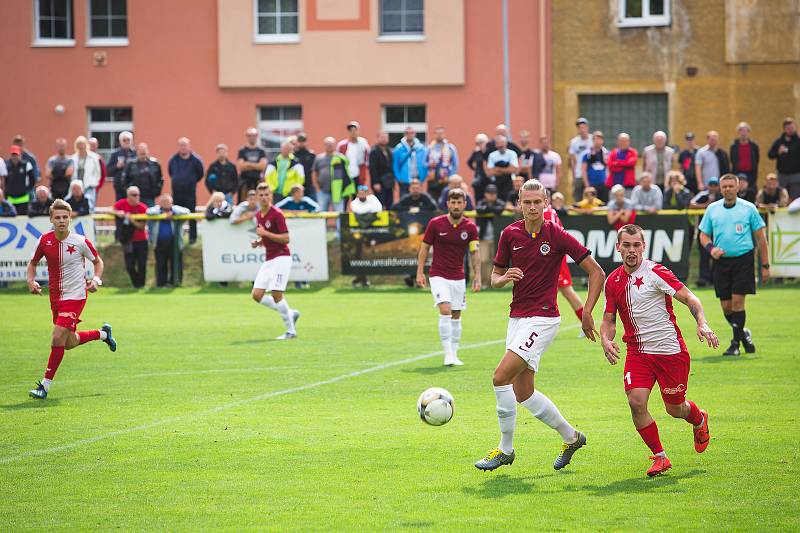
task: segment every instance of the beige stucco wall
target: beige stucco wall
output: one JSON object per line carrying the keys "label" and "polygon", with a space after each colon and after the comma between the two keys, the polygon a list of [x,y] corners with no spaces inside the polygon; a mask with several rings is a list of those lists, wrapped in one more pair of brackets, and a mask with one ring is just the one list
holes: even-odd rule
{"label": "beige stucco wall", "polygon": [[[774,162],[767,159],[766,151],[780,132],[782,118],[786,116],[800,117],[800,62],[792,57],[800,21],[800,11],[778,8],[792,3],[785,0],[672,0],[672,25],[665,27],[635,28],[618,28],[615,23],[618,0],[553,0],[553,68],[554,146],[563,151],[574,132],[574,121],[578,114],[578,94],[645,92],[666,92],[669,96],[669,123],[670,143],[685,144],[683,133],[693,130],[702,142],[706,130],[719,130],[723,146],[727,147],[736,136],[735,127],[739,121],[748,121],[753,129],[753,137],[762,147],[760,179],[774,169]],[[763,36],[763,24],[742,22],[742,13],[738,17],[725,10],[741,10],[747,5],[749,12],[782,19],[774,27],[795,29],[776,36]],[[771,53],[780,42],[785,44],[780,61],[767,63],[767,59],[777,57]],[[741,43],[736,51],[737,63],[728,62],[730,42]],[[693,77],[686,72],[691,67],[697,70]],[[606,132],[607,144],[614,139]]]}
{"label": "beige stucco wall", "polygon": [[[219,85],[224,88],[247,87],[293,87],[420,86],[463,85],[465,80],[464,0],[438,0],[425,2],[425,39],[417,42],[385,42],[379,39],[379,17],[378,0],[370,0],[370,22],[368,30],[344,30],[308,31],[306,21],[307,0],[299,0],[299,23],[300,43],[266,44],[254,43],[253,0],[226,0],[218,2]],[[318,12],[319,18],[331,18],[331,6],[322,2]]]}

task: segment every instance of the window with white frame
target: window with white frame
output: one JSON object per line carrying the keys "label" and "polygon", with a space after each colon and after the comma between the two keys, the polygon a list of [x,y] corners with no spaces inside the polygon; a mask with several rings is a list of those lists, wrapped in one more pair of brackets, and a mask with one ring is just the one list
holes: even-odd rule
{"label": "window with white frame", "polygon": [[254,0],[254,15],[255,33],[254,38],[255,42],[266,43],[299,42],[299,27],[298,0]]}
{"label": "window with white frame", "polygon": [[127,0],[89,0],[89,43],[95,42],[105,44],[128,44],[127,12]]}
{"label": "window with white frame", "polygon": [[389,142],[390,146],[395,146],[402,138],[407,127],[411,127],[415,129],[417,138],[424,143],[427,137],[426,107],[423,103],[414,105],[384,105],[382,109],[382,128],[389,136]]}
{"label": "window with white frame", "polygon": [[296,135],[303,131],[302,108],[296,104],[291,106],[261,106],[258,110],[258,127],[262,146],[268,155],[268,160],[272,161],[279,152],[281,144],[286,141],[288,137]]}
{"label": "window with white frame", "polygon": [[124,131],[128,131],[133,132],[132,107],[96,107],[88,109],[88,133],[90,137],[96,137],[98,140],[98,152],[107,161],[113,151],[119,147],[119,134]]}
{"label": "window with white frame", "polygon": [[618,14],[617,27],[638,27],[665,26],[669,25],[671,21],[670,10],[670,0],[618,0]]}
{"label": "window with white frame", "polygon": [[34,0],[35,44],[61,46],[69,46],[74,45],[73,7],[72,0]]}
{"label": "window with white frame", "polygon": [[380,35],[383,37],[390,37],[394,36],[399,37],[420,36],[424,35],[424,11],[423,0],[380,0]]}

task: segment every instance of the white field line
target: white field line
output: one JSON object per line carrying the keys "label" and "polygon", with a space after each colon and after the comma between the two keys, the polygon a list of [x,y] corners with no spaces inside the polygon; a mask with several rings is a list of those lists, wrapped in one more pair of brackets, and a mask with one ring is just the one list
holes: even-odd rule
{"label": "white field line", "polygon": [[[167,418],[78,440],[58,446],[25,452],[21,454],[0,458],[0,464],[6,464],[38,456],[62,452],[88,445],[99,441],[150,429],[198,417],[210,415],[259,401],[316,388],[370,373],[443,355],[443,351],[435,351],[404,359],[385,363],[364,369],[336,376],[328,379],[295,387],[266,393],[244,399],[226,403],[213,408],[194,412],[184,415]],[[499,339],[460,346],[460,350],[465,350],[483,347],[503,343],[505,339]],[[579,324],[573,324],[560,330],[564,331],[575,329]]]}

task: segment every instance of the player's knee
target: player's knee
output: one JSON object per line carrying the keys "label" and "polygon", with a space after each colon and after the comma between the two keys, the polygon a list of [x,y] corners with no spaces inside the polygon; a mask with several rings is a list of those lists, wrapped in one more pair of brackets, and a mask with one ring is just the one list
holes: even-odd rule
{"label": "player's knee", "polygon": [[451,316],[452,319],[457,320],[461,318],[461,311],[454,311],[456,310],[452,311]]}
{"label": "player's knee", "polygon": [[647,399],[636,395],[628,395],[628,403],[630,408],[633,413],[639,413],[647,410]]}
{"label": "player's knee", "polygon": [[276,304],[283,300],[283,293],[280,291],[272,291],[272,297]]}
{"label": "player's knee", "polygon": [[251,294],[251,296],[255,302],[259,303],[262,299],[264,294],[264,290],[253,290]]}
{"label": "player's knee", "polygon": [[493,381],[493,386],[502,386],[511,384],[511,381],[500,369],[496,369],[493,374],[492,383]]}
{"label": "player's knee", "polygon": [[65,328],[59,326],[55,326],[52,334],[51,345],[54,346],[65,346],[68,337],[69,331]]}
{"label": "player's knee", "polygon": [[671,416],[675,418],[684,418],[683,408],[683,404],[665,403],[665,409],[667,413]]}

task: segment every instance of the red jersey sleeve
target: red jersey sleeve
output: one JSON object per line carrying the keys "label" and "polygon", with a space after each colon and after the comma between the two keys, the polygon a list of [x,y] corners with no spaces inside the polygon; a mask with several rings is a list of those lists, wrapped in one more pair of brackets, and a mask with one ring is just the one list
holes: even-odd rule
{"label": "red jersey sleeve", "polygon": [[684,284],[679,280],[677,278],[672,271],[660,264],[655,264],[652,269],[652,271],[655,275],[655,282],[661,291],[671,296],[683,288]]}
{"label": "red jersey sleeve", "polygon": [[616,313],[617,307],[616,301],[614,295],[615,291],[612,283],[612,276],[609,276],[606,280],[604,290],[605,302],[605,306],[604,313]]}
{"label": "red jersey sleeve", "polygon": [[44,254],[44,252],[42,248],[42,242],[43,236],[41,236],[38,241],[37,246],[32,257],[32,261],[36,264],[40,261]]}
{"label": "red jersey sleeve", "polygon": [[508,231],[504,230],[501,234],[498,242],[497,251],[494,260],[494,265],[500,268],[509,268],[511,265],[511,241]]}
{"label": "red jersey sleeve", "polygon": [[577,265],[592,253],[574,237],[561,227],[554,224],[554,230],[553,235],[556,236],[556,247],[566,255],[570,256]]}
{"label": "red jersey sleeve", "polygon": [[476,224],[472,223],[471,225],[470,223],[468,243],[469,242],[478,241],[479,239],[479,233],[478,228]]}
{"label": "red jersey sleeve", "polygon": [[282,234],[289,232],[285,216],[279,212],[275,222],[275,233]]}
{"label": "red jersey sleeve", "polygon": [[429,245],[433,245],[435,237],[435,230],[433,226],[435,225],[434,219],[431,219],[428,223],[425,230],[423,238],[423,242]]}
{"label": "red jersey sleeve", "polygon": [[85,245],[82,250],[82,255],[93,262],[99,256],[93,244],[89,239],[85,239]]}

